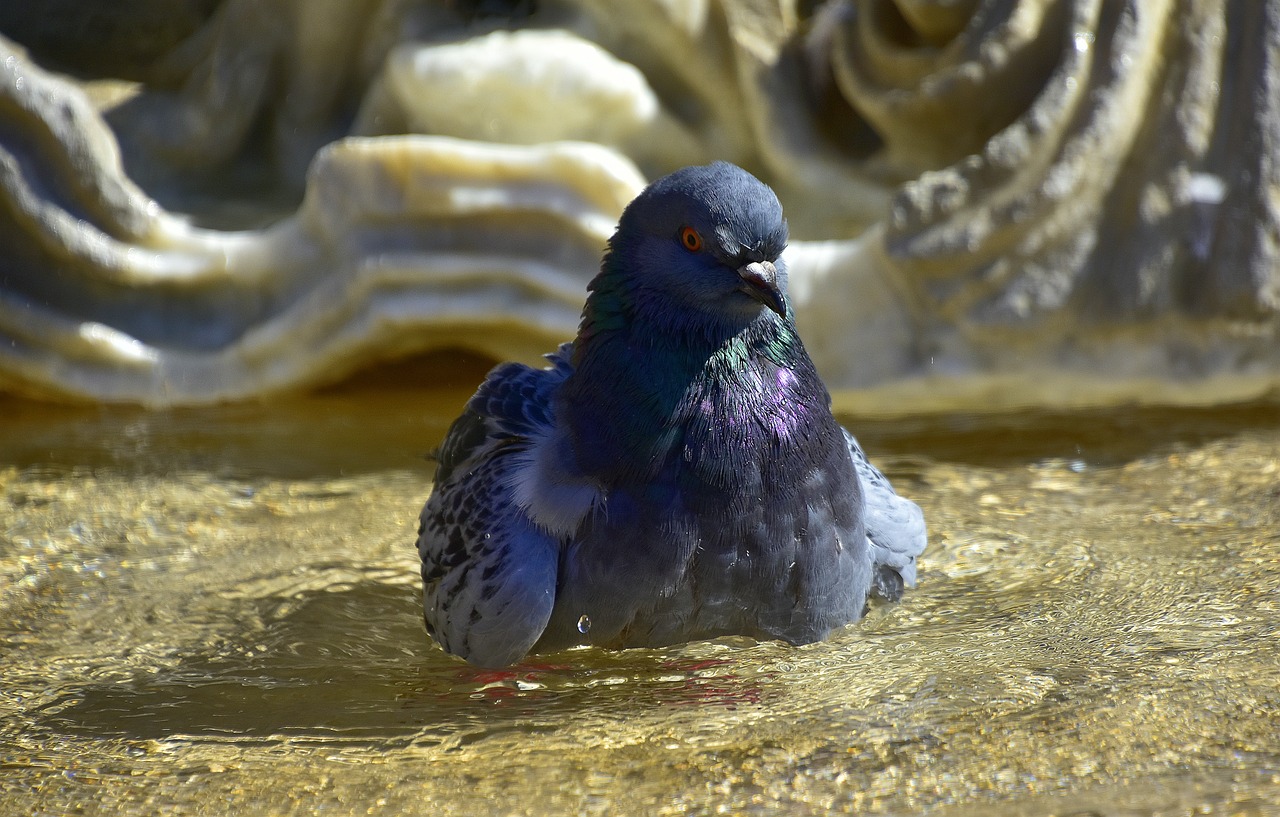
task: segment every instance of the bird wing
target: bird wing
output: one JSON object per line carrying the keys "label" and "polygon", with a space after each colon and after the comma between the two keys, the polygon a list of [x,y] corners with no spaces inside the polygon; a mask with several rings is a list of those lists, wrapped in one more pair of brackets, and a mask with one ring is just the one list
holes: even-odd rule
{"label": "bird wing", "polygon": [[549,357],[553,366],[541,370],[510,362],[494,369],[450,429],[439,451],[435,487],[421,514],[417,546],[422,562],[425,619],[429,632],[448,651],[482,666],[504,666],[520,660],[542,633],[553,608],[561,542],[537,524],[513,498],[513,487],[528,464],[527,450],[551,431],[553,395],[570,371],[567,344]]}
{"label": "bird wing", "polygon": [[873,559],[873,592],[889,600],[898,600],[904,587],[914,587],[916,580],[916,558],[926,549],[927,532],[923,513],[917,504],[897,494],[884,474],[871,464],[857,441],[848,431],[844,430],[845,439],[863,490],[864,502],[864,519]]}

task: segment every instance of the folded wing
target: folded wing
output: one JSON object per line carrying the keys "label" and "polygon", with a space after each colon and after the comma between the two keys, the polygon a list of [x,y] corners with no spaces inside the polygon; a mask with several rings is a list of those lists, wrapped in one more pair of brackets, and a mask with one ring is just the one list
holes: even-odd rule
{"label": "folded wing", "polygon": [[505,666],[521,659],[542,634],[554,605],[561,541],[536,523],[514,498],[514,488],[529,465],[528,449],[547,435],[552,423],[551,397],[569,371],[563,346],[548,369],[538,370],[519,364],[505,364],[493,370],[449,431],[439,453],[435,487],[421,514],[417,546],[422,562],[425,619],[428,631],[447,650],[479,666]]}

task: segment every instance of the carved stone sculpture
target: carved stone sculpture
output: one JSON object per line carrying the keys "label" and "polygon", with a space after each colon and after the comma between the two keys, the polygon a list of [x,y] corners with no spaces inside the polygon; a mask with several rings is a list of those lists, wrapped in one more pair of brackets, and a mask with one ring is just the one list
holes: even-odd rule
{"label": "carved stone sculpture", "polygon": [[[107,24],[100,39],[42,24],[40,5],[0,13],[0,173],[0,388],[66,397],[176,405],[235,399],[329,382],[377,361],[435,348],[461,347],[529,361],[573,334],[585,287],[619,211],[649,177],[719,157],[745,166],[778,190],[791,222],[790,281],[801,328],[841,407],[875,412],[1148,401],[1202,404],[1276,394],[1280,377],[1280,2],[1229,3],[1224,0],[874,0],[818,3],[778,0],[500,2],[496,0],[231,0],[166,4],[90,4]],[[128,32],[167,9],[154,52],[139,48]]]}

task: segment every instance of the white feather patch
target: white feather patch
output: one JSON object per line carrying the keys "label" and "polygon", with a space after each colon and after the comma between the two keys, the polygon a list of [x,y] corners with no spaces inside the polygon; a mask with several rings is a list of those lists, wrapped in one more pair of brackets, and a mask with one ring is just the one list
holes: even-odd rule
{"label": "white feather patch", "polygon": [[573,459],[568,438],[555,426],[532,438],[526,449],[515,456],[515,463],[508,478],[513,500],[539,528],[554,536],[563,538],[576,532],[582,520],[602,498],[600,487],[572,469]]}

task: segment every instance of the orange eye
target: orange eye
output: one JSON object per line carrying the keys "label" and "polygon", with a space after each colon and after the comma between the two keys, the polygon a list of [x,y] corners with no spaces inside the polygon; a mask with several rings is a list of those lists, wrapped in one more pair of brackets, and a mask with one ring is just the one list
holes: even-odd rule
{"label": "orange eye", "polygon": [[693,227],[685,226],[680,233],[680,239],[683,246],[688,250],[692,252],[696,252],[702,248],[703,242],[699,233]]}

